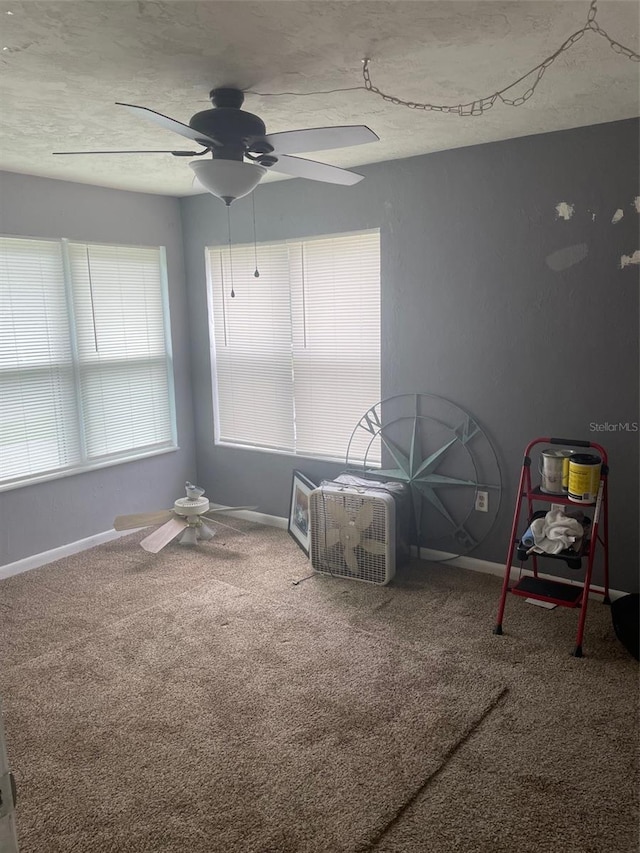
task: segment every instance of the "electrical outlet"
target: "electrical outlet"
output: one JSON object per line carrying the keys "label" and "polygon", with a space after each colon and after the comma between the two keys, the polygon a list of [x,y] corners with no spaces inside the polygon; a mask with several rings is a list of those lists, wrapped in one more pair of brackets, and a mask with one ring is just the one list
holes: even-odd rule
{"label": "electrical outlet", "polygon": [[482,512],[488,512],[488,491],[477,491],[475,501],[475,510]]}

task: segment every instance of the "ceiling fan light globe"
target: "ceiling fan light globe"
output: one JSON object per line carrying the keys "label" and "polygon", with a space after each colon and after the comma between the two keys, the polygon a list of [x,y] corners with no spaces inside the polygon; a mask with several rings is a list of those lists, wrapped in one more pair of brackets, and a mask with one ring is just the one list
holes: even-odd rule
{"label": "ceiling fan light globe", "polygon": [[187,527],[182,534],[179,540],[179,545],[197,545],[197,532],[195,527]]}
{"label": "ceiling fan light globe", "polygon": [[233,160],[212,159],[192,161],[189,164],[199,182],[208,192],[221,199],[228,205],[237,199],[247,195],[253,191],[267,172],[267,168],[260,165]]}

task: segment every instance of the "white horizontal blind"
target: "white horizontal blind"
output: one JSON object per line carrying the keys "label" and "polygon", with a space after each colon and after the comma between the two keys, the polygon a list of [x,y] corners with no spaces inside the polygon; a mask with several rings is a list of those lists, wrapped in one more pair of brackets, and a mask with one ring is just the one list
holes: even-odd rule
{"label": "white horizontal blind", "polygon": [[[284,243],[260,247],[260,278],[255,278],[255,258],[253,246],[234,246],[231,262],[228,249],[209,249],[208,254],[209,281],[212,299],[215,345],[215,370],[217,381],[217,416],[218,438],[222,441],[281,450],[293,450],[294,442],[288,249]],[[231,264],[233,271],[233,287],[236,297],[231,297],[232,285]]]}
{"label": "white horizontal blind", "polygon": [[[303,455],[344,459],[351,433],[364,412],[380,400],[380,266],[379,233],[375,231],[306,241],[290,247],[295,258],[294,269],[299,270],[292,293],[293,339],[293,370],[295,379],[296,451]],[[364,447],[361,441],[350,448],[350,460],[362,455]],[[379,448],[375,446],[370,449],[367,459],[370,464],[379,460]]]}
{"label": "white horizontal blind", "polygon": [[[228,247],[209,249],[207,255],[215,350],[217,441],[343,460],[352,431],[365,411],[380,400],[380,266],[379,231],[307,240],[262,244],[257,249],[260,276],[256,280],[254,246],[232,246],[233,287],[236,298],[230,297],[232,286]],[[351,448],[350,458],[362,457],[367,444],[365,433]],[[375,440],[366,458],[372,464],[380,460],[379,443]]]}
{"label": "white horizontal blind", "polygon": [[39,241],[17,238],[2,238],[0,257],[0,480],[12,480],[73,465],[79,460],[80,451],[73,367],[61,243],[52,241]]}
{"label": "white horizontal blind", "polygon": [[171,356],[165,314],[164,250],[160,248],[106,246],[7,237],[0,240],[0,485],[13,485],[61,472],[71,472],[175,446]]}
{"label": "white horizontal blind", "polygon": [[87,459],[96,459],[137,449],[170,445],[172,441],[171,411],[164,329],[159,248],[92,245],[69,243],[69,250],[79,366],[80,401],[83,417]]}

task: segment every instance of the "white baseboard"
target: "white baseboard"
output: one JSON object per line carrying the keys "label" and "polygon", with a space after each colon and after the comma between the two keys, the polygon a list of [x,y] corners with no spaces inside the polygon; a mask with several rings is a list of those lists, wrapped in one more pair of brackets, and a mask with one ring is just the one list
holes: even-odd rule
{"label": "white baseboard", "polygon": [[[112,529],[77,541],[0,566],[0,580],[15,575],[31,570],[106,542],[134,533],[135,530],[116,531]],[[236,517],[283,529],[288,529],[288,519],[252,511],[243,510],[233,513]],[[224,509],[224,505],[212,503],[210,507]]]}
{"label": "white baseboard", "polygon": [[0,579],[25,572],[104,543],[134,532],[133,530],[117,531],[112,529],[107,531],[63,545],[53,549],[33,555],[0,567]]}
{"label": "white baseboard", "polygon": [[[130,530],[118,532],[113,529],[0,567],[0,579],[18,574],[134,532]],[[483,573],[504,577],[505,565],[471,557],[457,556],[444,552],[422,548],[419,555],[420,559]],[[287,518],[246,510],[234,512],[235,517],[286,530],[289,523]],[[614,600],[628,594],[624,591],[609,589],[610,599]],[[591,599],[604,594],[604,588],[592,585]],[[582,587],[583,582],[564,578],[563,582]],[[554,576],[540,572],[539,577],[550,580],[558,580]],[[533,574],[532,570],[522,569],[522,574],[529,576]],[[520,573],[520,567],[512,566],[512,573]],[[212,508],[223,509],[225,505],[211,504]],[[416,547],[411,549],[414,556],[418,556]]]}
{"label": "white baseboard", "polygon": [[[420,553],[420,559],[450,565],[469,570],[497,576],[503,579],[505,572],[505,565],[472,557],[458,556],[444,552],[421,548]],[[511,565],[511,573],[517,575],[532,576],[534,571]],[[604,587],[592,584],[590,598],[598,598],[604,596]],[[609,588],[609,599],[614,600],[628,594],[627,592]],[[562,582],[583,588],[583,582],[567,578],[561,578]],[[558,577],[540,571],[537,576],[546,580],[558,580]],[[412,553],[417,557],[417,549],[412,547]]]}

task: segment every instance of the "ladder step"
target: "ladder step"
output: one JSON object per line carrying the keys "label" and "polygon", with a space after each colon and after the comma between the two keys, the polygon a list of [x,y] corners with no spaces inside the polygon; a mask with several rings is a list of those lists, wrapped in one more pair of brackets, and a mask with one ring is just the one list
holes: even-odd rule
{"label": "ladder step", "polygon": [[511,590],[513,594],[551,602],[560,606],[575,607],[579,605],[583,594],[583,588],[574,585],[528,576],[521,578]]}

